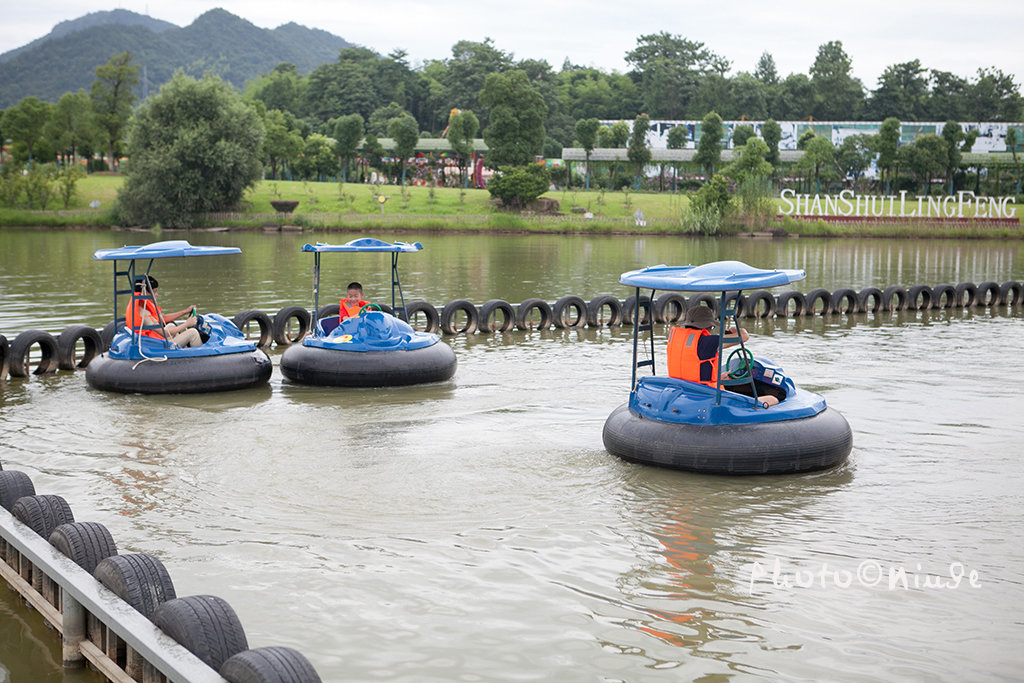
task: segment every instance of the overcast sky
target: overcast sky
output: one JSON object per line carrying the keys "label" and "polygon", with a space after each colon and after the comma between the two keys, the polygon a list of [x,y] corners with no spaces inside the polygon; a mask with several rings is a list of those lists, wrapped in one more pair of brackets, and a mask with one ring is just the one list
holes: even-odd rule
{"label": "overcast sky", "polygon": [[737,0],[730,2],[651,0],[644,2],[610,2],[606,0],[519,0],[511,3],[480,0],[437,0],[431,1],[367,0],[173,0],[45,0],[39,3],[4,0],[0,33],[0,54],[47,34],[56,23],[96,11],[123,8],[185,26],[209,9],[219,7],[268,29],[290,21],[325,30],[384,54],[398,47],[407,51],[411,62],[449,57],[455,41],[493,39],[498,48],[522,58],[546,59],[557,71],[566,57],[578,64],[626,72],[623,55],[635,46],[639,35],[665,31],[699,41],[732,62],[733,71],[752,71],[764,50],[773,55],[781,77],[793,72],[808,73],[820,44],[839,39],[852,60],[854,75],[872,90],[885,67],[918,58],[924,66],[972,78],[979,68],[994,66],[1013,76],[1019,85],[1024,77],[1024,50],[1020,46],[1024,0],[977,0],[969,2],[902,0],[857,0],[845,2],[772,2],[765,0]]}

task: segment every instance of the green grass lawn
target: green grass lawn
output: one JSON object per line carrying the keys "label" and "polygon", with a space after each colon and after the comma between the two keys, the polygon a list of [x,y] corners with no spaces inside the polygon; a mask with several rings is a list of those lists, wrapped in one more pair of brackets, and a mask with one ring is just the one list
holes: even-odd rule
{"label": "green grass lawn", "polygon": [[[261,181],[246,193],[242,202],[229,213],[242,214],[216,223],[258,228],[269,214],[277,214],[269,202],[279,199],[300,201],[298,207],[284,222],[328,228],[377,229],[381,208],[378,193],[388,197],[382,208],[386,216],[401,217],[403,227],[414,229],[473,229],[554,232],[681,232],[680,219],[690,200],[683,194],[621,192],[575,189],[548,192],[543,197],[559,201],[558,212],[566,216],[579,216],[572,210],[592,212],[598,220],[592,222],[545,216],[542,222],[502,211],[486,190],[385,185],[344,184],[294,181]],[[81,212],[68,216],[0,208],[0,226],[108,226],[117,221],[112,211],[123,176],[95,174],[81,179],[69,209]],[[922,236],[932,234],[947,236],[1020,236],[1019,223],[1001,226],[969,223],[961,226],[943,224],[937,233],[926,224],[896,221],[849,225],[787,219],[780,224],[789,234],[828,236]],[[780,223],[752,227],[732,218],[723,229],[730,233],[767,229]],[[630,218],[639,209],[652,223],[645,227],[637,226]],[[63,208],[61,200],[55,196],[46,207],[51,213]],[[890,205],[879,199],[873,212],[888,214]],[[907,210],[917,207],[916,198],[907,197]],[[100,208],[91,211],[88,204],[99,200]],[[1017,219],[1024,213],[1024,206],[1019,207]],[[775,199],[776,208],[783,203]]]}

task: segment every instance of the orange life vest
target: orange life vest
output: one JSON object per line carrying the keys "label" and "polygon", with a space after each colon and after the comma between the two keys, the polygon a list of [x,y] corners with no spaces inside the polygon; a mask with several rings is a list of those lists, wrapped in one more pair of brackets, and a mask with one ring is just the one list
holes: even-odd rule
{"label": "orange life vest", "polygon": [[[709,330],[673,327],[670,332],[667,351],[668,367],[668,375],[671,377],[715,387],[718,374],[718,354],[716,353],[711,359],[703,360],[698,357],[698,344],[700,339],[705,336],[710,336]],[[711,370],[711,381],[701,381],[701,363],[709,363]]]}
{"label": "orange life vest", "polygon": [[[144,336],[164,340],[163,336],[158,329],[139,329],[144,326],[159,326],[159,314],[162,310],[154,304],[153,300],[132,297],[126,309],[126,326],[134,332],[140,332]],[[136,311],[140,314],[136,320]]]}
{"label": "orange life vest", "polygon": [[352,306],[348,305],[347,299],[340,299],[340,312],[339,319],[344,319],[350,317],[354,317],[358,316],[361,309],[370,303],[368,301],[360,300],[356,305]]}

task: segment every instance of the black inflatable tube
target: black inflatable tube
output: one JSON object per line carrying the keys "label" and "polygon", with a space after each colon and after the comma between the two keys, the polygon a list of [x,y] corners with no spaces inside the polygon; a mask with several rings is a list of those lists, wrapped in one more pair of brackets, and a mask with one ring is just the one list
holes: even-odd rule
{"label": "black inflatable tube", "polygon": [[317,386],[364,387],[400,386],[444,381],[452,377],[456,371],[457,359],[451,347],[447,343],[439,342],[428,347],[409,351],[396,350],[392,351],[353,352],[296,345],[288,349],[282,357],[280,363],[281,372],[287,379],[300,384]]}
{"label": "black inflatable tube", "polygon": [[743,425],[709,426],[674,424],[640,417],[623,404],[607,418],[603,432],[604,446],[610,453],[631,462],[704,474],[740,475],[790,474],[831,468],[845,461],[852,449],[852,431],[844,416],[829,407],[814,417],[775,422]]}
{"label": "black inflatable tube", "polygon": [[180,394],[218,392],[252,388],[268,383],[272,373],[272,362],[262,350],[194,358],[177,358],[164,361],[146,361],[111,359],[106,353],[92,360],[86,369],[86,379],[92,387],[103,390],[124,393],[157,394]]}

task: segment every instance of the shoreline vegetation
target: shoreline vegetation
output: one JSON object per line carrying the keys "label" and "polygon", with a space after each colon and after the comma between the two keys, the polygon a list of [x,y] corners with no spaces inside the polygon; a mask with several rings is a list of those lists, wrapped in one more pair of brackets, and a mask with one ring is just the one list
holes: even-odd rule
{"label": "shoreline vegetation", "polygon": [[[495,233],[700,235],[688,229],[683,219],[689,208],[689,197],[684,193],[645,193],[575,188],[545,192],[540,201],[550,209],[512,213],[500,209],[486,190],[452,188],[263,180],[247,193],[241,205],[221,213],[207,214],[196,229],[300,230],[362,232],[491,232]],[[735,212],[725,218],[718,235],[929,238],[1024,238],[1021,222],[1024,205],[1018,205],[1013,220],[994,221],[947,218],[932,215],[910,219],[888,218],[830,220],[772,215],[755,219]],[[32,211],[0,208],[0,228],[132,229],[119,225],[114,207],[116,193],[124,179],[120,175],[91,175],[81,180],[68,210]],[[295,213],[277,213],[270,202],[279,200],[299,201]],[[778,196],[771,203],[772,214],[785,207]],[[99,208],[88,208],[99,201]]]}

